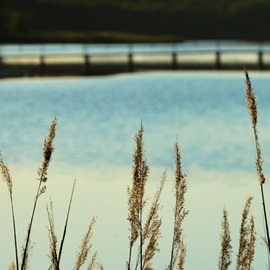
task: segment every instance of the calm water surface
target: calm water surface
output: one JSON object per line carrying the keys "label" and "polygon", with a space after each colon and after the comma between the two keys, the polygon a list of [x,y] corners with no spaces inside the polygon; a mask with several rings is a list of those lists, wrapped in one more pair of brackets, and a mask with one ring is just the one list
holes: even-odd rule
{"label": "calm water surface", "polygon": [[[217,269],[221,217],[223,207],[228,208],[235,254],[238,248],[238,233],[242,208],[248,196],[254,196],[253,209],[257,224],[257,248],[254,269],[266,269],[266,252],[261,239],[263,232],[259,190],[254,164],[254,142],[248,112],[246,108],[244,75],[240,73],[195,73],[161,72],[90,78],[28,79],[4,80],[0,81],[0,103],[1,119],[0,148],[5,161],[9,164],[14,180],[14,194],[16,198],[20,236],[22,242],[30,213],[30,206],[34,196],[36,171],[42,160],[42,145],[53,117],[58,117],[57,136],[55,142],[55,151],[50,169],[47,192],[40,204],[40,213],[37,217],[32,241],[36,243],[30,261],[30,268],[35,269],[41,264],[46,268],[49,262],[46,256],[49,252],[46,227],[47,223],[45,205],[51,197],[55,203],[56,222],[60,239],[64,215],[71,186],[74,178],[78,180],[70,231],[63,259],[63,268],[68,269],[72,267],[78,247],[91,217],[98,216],[98,221],[94,230],[93,249],[99,250],[99,259],[107,269],[124,269],[127,258],[128,226],[126,219],[126,187],[130,184],[134,136],[142,122],[145,130],[144,137],[146,156],[151,168],[149,188],[149,197],[152,196],[164,168],[168,168],[168,179],[162,200],[164,221],[162,232],[163,237],[160,243],[161,253],[157,254],[153,269],[163,269],[168,262],[171,230],[170,230],[173,201],[172,181],[173,145],[178,140],[182,149],[183,168],[189,174],[189,188],[186,205],[190,212],[185,223],[185,240],[187,244],[186,269],[191,270]],[[270,151],[270,78],[269,73],[253,73],[249,74],[256,94],[259,110],[259,134],[261,141],[266,177],[269,173]],[[8,233],[0,234],[0,241],[12,242],[12,235],[6,187],[1,183],[0,215],[6,217],[1,219],[0,224]],[[13,248],[11,243],[7,248],[2,245],[0,254],[9,254],[0,262],[5,268],[13,260]]]}

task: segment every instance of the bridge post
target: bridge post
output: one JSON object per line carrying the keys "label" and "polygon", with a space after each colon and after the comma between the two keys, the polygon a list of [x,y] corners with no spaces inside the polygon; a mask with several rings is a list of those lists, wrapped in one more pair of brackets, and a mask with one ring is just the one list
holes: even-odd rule
{"label": "bridge post", "polygon": [[134,70],[133,54],[132,52],[129,52],[128,55],[128,70],[129,72],[133,72]]}
{"label": "bridge post", "polygon": [[2,70],[3,62],[2,57],[0,54],[0,79],[2,75],[1,73],[3,72],[1,72]]}
{"label": "bridge post", "polygon": [[86,75],[90,74],[91,70],[90,57],[90,55],[89,54],[85,54],[84,57],[83,73],[85,75]]}
{"label": "bridge post", "polygon": [[43,76],[45,72],[45,57],[42,53],[40,56],[39,71],[40,76]]}
{"label": "bridge post", "polygon": [[177,54],[178,53],[174,52],[172,54],[172,68],[173,70],[177,70],[178,67],[177,62]]}
{"label": "bridge post", "polygon": [[218,49],[216,52],[215,67],[216,70],[221,70],[221,62],[220,55],[221,53]]}
{"label": "bridge post", "polygon": [[258,52],[258,56],[257,69],[259,70],[263,70],[264,68],[263,57],[263,53],[260,49]]}

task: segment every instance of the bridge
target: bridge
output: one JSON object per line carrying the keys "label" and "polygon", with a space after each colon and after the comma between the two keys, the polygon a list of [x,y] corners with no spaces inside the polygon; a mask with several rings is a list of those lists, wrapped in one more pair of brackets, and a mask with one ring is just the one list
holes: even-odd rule
{"label": "bridge", "polygon": [[229,48],[220,50],[218,47],[209,49],[188,48],[180,50],[176,49],[172,46],[171,50],[135,50],[129,49],[125,51],[114,51],[90,52],[86,51],[68,53],[64,52],[53,53],[40,51],[20,54],[16,53],[0,54],[0,78],[9,77],[16,77],[53,76],[84,76],[103,75],[121,73],[146,71],[167,70],[207,70],[211,71],[224,70],[242,70],[243,66],[250,70],[270,70],[270,50],[262,49],[246,48],[248,49]]}

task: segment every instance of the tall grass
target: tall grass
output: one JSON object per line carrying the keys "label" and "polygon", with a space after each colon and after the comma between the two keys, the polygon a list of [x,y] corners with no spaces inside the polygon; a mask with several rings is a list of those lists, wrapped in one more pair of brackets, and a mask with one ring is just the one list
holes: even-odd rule
{"label": "tall grass", "polygon": [[134,269],[151,269],[152,265],[151,261],[155,254],[155,253],[159,251],[158,246],[158,241],[161,236],[160,229],[162,221],[158,213],[160,206],[160,197],[166,178],[166,171],[162,176],[158,190],[157,190],[148,214],[146,219],[144,222],[143,217],[144,209],[146,204],[145,191],[149,173],[149,166],[147,163],[143,147],[143,125],[135,136],[136,147],[133,156],[133,171],[132,186],[128,188],[128,210],[129,208],[128,220],[130,224],[129,249],[129,254],[127,264],[127,268],[128,270],[132,269],[132,258],[134,246],[138,241],[138,251]]}
{"label": "tall grass", "polygon": [[43,155],[43,160],[42,164],[38,170],[38,178],[39,182],[37,190],[35,197],[31,216],[30,221],[27,232],[26,240],[25,245],[23,249],[23,255],[22,259],[21,270],[23,270],[27,269],[28,255],[29,251],[30,237],[32,229],[33,223],[34,218],[38,201],[39,197],[45,192],[46,188],[47,174],[53,151],[54,151],[53,142],[56,132],[57,119],[55,118],[52,122],[50,128],[50,130],[48,136],[45,140],[44,142]]}
{"label": "tall grass", "polygon": [[[160,251],[159,244],[161,233],[162,219],[160,215],[161,204],[160,199],[167,177],[167,169],[165,169],[149,206],[146,194],[147,185],[150,172],[150,166],[147,162],[143,139],[144,131],[143,124],[135,135],[135,146],[133,154],[131,185],[127,189],[127,198],[128,214],[127,219],[129,223],[128,255],[126,265],[126,270],[148,270],[153,269],[153,258]],[[31,233],[39,197],[46,191],[47,173],[54,149],[53,142],[56,134],[57,118],[51,122],[49,133],[44,143],[42,164],[38,170],[38,186],[34,201],[20,263],[18,252],[17,233],[15,209],[13,198],[13,183],[8,166],[4,161],[0,152],[0,168],[2,177],[8,188],[11,210],[15,258],[8,269],[24,270],[28,268],[29,251],[31,247]],[[188,190],[187,183],[187,177],[182,168],[182,157],[179,144],[174,145],[174,194],[174,205],[172,205],[172,217],[173,221],[170,250],[167,256],[168,264],[163,267],[167,270],[184,270],[187,250],[183,235],[183,223],[188,213],[185,203],[186,194]],[[253,197],[249,197],[244,206],[242,214],[239,236],[239,247],[236,256],[236,270],[251,270],[255,252],[255,226],[254,217],[249,213]],[[270,242],[263,186],[265,182],[262,166],[261,150],[259,142],[257,127],[257,114],[256,98],[251,86],[248,72],[244,69],[246,80],[246,92],[247,106],[250,112],[251,119],[255,140],[257,158],[255,163],[260,184],[265,223],[267,248],[270,252]],[[53,212],[53,203],[51,200],[46,208],[48,216],[48,232],[50,244],[50,269],[61,270],[61,257],[65,241],[76,180],[73,185],[69,202],[61,240],[58,248],[58,238],[55,231],[55,220]],[[86,233],[81,242],[73,269],[78,270],[88,261],[87,270],[104,269],[103,265],[99,263],[97,259],[98,255],[97,251],[88,259],[92,247],[91,240],[96,219],[92,217]],[[217,265],[219,270],[228,270],[232,263],[232,242],[228,214],[224,207],[221,225],[221,247]]]}
{"label": "tall grass", "polygon": [[[18,256],[17,234],[16,229],[15,213],[13,199],[13,184],[11,176],[9,170],[8,166],[3,160],[1,152],[0,155],[0,166],[2,177],[8,188],[10,201],[12,218],[13,233],[14,239],[15,254],[16,262],[16,269],[18,270],[19,261]],[[14,262],[11,267],[11,268],[15,268]]]}
{"label": "tall grass", "polygon": [[261,149],[259,141],[257,126],[258,110],[257,111],[256,97],[255,93],[253,91],[250,80],[249,75],[246,69],[244,69],[245,76],[246,80],[246,96],[247,106],[249,110],[251,119],[255,142],[256,150],[256,160],[255,164],[256,164],[257,173],[259,180],[261,194],[262,204],[264,216],[264,221],[266,234],[266,238],[265,242],[267,243],[268,249],[268,253],[270,256],[270,241],[269,230],[267,213],[266,209],[265,202],[264,188],[265,178],[262,167],[262,164]]}
{"label": "tall grass", "polygon": [[174,147],[175,153],[175,178],[174,185],[175,195],[174,218],[173,235],[172,240],[170,261],[167,269],[170,270],[174,269],[177,261],[177,269],[181,270],[184,269],[185,258],[186,252],[186,246],[184,243],[182,233],[183,229],[182,224],[188,212],[185,208],[185,195],[187,191],[187,185],[186,176],[182,170],[182,166],[180,148],[177,142]]}
{"label": "tall grass", "polygon": [[221,243],[221,248],[219,260],[218,265],[218,269],[220,270],[224,270],[228,269],[231,264],[232,260],[231,257],[232,253],[231,236],[230,228],[228,220],[228,213],[226,209],[224,207],[223,211],[222,224]]}
{"label": "tall grass", "polygon": [[253,199],[252,197],[249,197],[246,202],[243,211],[242,215],[242,219],[240,228],[239,247],[238,253],[237,256],[237,265],[236,269],[238,270],[242,270],[251,269],[252,263],[254,259],[255,247],[255,243],[256,237],[255,239],[254,222],[254,218],[251,214],[250,220],[249,218],[249,214],[251,203]]}

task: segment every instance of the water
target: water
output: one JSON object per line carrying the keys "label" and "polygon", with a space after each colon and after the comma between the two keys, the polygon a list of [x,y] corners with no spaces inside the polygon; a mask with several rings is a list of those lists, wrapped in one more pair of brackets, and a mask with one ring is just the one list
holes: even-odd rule
{"label": "water", "polygon": [[[124,269],[128,254],[128,243],[127,200],[126,188],[131,183],[134,136],[142,123],[145,129],[144,140],[146,155],[151,169],[147,192],[150,199],[154,192],[164,169],[168,168],[167,182],[161,199],[163,206],[161,213],[163,220],[162,231],[163,237],[160,241],[161,253],[156,255],[154,262],[154,269],[163,269],[168,262],[172,220],[173,198],[173,146],[176,141],[180,143],[184,171],[188,171],[188,191],[185,206],[191,211],[184,222],[184,231],[187,248],[186,269],[216,269],[219,254],[222,208],[228,209],[234,248],[233,265],[235,264],[242,207],[248,197],[253,195],[252,213],[255,217],[257,236],[256,251],[254,269],[266,269],[266,250],[261,239],[264,235],[259,187],[254,164],[255,155],[253,135],[245,102],[245,92],[244,75],[240,73],[153,72],[127,75],[86,78],[30,79],[0,80],[0,101],[1,119],[0,148],[4,159],[9,165],[14,183],[14,194],[19,236],[19,246],[22,245],[37,184],[35,180],[37,176],[36,172],[42,161],[42,153],[43,141],[53,118],[58,117],[57,135],[55,141],[55,150],[50,168],[46,192],[40,199],[31,242],[35,242],[30,262],[30,269],[47,269],[49,246],[46,226],[48,226],[45,207],[51,198],[54,203],[56,231],[60,240],[68,201],[73,181],[76,177],[77,184],[62,262],[63,269],[70,269],[73,265],[77,251],[91,217],[98,216],[92,241],[92,251],[98,250],[100,260],[106,269]],[[269,178],[270,146],[269,73],[261,73],[251,72],[250,76],[256,93],[259,111],[259,122],[258,126],[266,177]],[[13,258],[12,235],[8,196],[5,185],[1,180],[0,185],[1,200],[0,207],[1,244],[1,267],[6,268]],[[265,188],[269,188],[268,181]]]}

